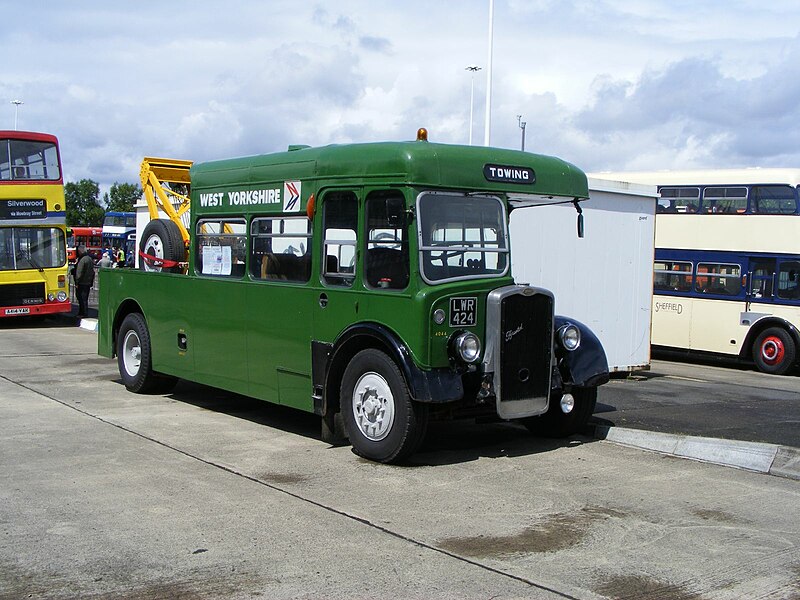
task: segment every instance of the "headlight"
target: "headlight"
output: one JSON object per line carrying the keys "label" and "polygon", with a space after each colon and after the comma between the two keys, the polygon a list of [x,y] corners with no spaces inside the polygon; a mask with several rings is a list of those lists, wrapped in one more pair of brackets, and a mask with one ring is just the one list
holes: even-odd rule
{"label": "headlight", "polygon": [[574,351],[579,347],[581,339],[580,331],[578,327],[572,324],[567,324],[558,329],[558,338],[563,348],[569,351]]}
{"label": "headlight", "polygon": [[48,293],[47,300],[51,302],[55,300],[55,295],[51,292],[52,293]]}
{"label": "headlight", "polygon": [[67,296],[66,292],[60,290],[57,294],[57,299],[59,302],[63,302],[67,300]]}
{"label": "headlight", "polygon": [[479,338],[473,333],[469,332],[460,332],[455,335],[452,342],[452,347],[458,358],[467,363],[473,363],[480,357],[481,346]]}

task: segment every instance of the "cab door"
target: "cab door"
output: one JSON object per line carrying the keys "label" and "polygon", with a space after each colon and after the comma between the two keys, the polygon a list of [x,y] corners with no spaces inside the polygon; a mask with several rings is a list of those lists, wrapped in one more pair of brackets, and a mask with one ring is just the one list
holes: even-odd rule
{"label": "cab door", "polygon": [[331,190],[322,194],[320,206],[321,216],[320,236],[321,244],[321,260],[319,272],[319,288],[314,309],[314,340],[326,343],[333,343],[339,334],[348,326],[359,321],[361,278],[359,267],[360,211],[359,212],[361,189],[349,189],[345,190]]}

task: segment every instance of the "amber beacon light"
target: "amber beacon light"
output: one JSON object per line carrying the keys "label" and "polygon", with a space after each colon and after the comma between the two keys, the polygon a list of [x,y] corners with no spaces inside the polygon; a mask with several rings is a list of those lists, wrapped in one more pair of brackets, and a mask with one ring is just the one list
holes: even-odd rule
{"label": "amber beacon light", "polygon": [[428,132],[426,128],[419,128],[417,132],[417,141],[428,141]]}

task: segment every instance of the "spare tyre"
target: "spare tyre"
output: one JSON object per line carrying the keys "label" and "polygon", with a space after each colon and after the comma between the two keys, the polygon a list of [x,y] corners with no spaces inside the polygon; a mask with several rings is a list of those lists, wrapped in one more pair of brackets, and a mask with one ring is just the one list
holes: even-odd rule
{"label": "spare tyre", "polygon": [[149,222],[145,228],[139,244],[140,252],[146,256],[139,255],[141,269],[147,271],[181,273],[183,268],[177,263],[186,262],[186,252],[182,236],[177,224],[168,219],[157,219]]}

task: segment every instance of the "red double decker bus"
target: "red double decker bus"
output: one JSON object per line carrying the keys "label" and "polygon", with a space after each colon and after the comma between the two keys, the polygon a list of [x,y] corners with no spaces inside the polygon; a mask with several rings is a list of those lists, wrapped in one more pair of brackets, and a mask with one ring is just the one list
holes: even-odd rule
{"label": "red double decker bus", "polygon": [[77,247],[81,245],[85,246],[90,256],[96,261],[101,257],[103,248],[102,247],[102,227],[84,227],[76,226],[68,229],[67,248],[67,254],[69,262],[74,263],[77,257],[76,252]]}

